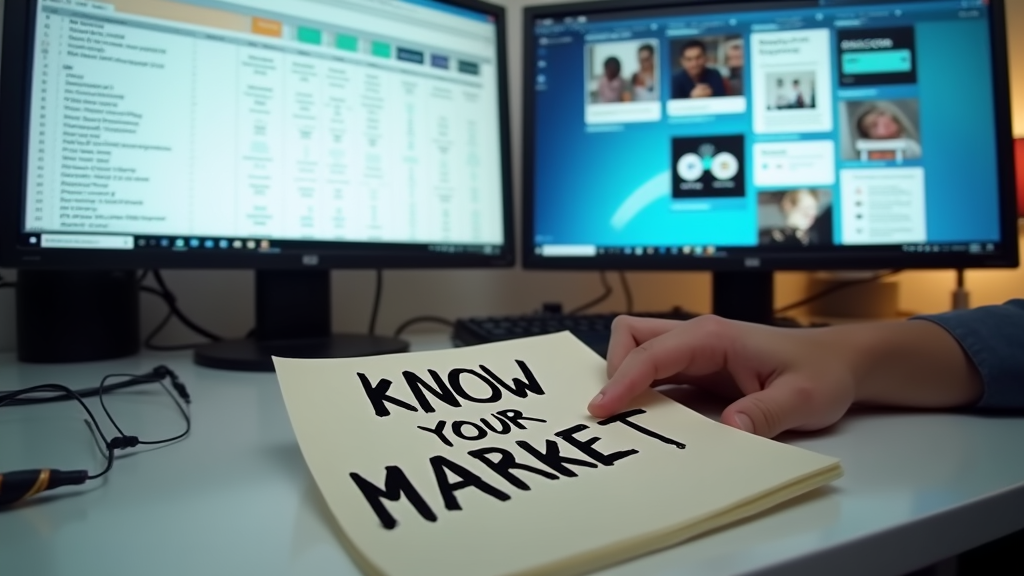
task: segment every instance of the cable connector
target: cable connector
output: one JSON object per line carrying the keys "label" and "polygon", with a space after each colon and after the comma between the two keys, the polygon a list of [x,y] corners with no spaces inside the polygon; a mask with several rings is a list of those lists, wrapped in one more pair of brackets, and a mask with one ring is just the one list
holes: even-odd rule
{"label": "cable connector", "polygon": [[191,397],[186,387],[176,376],[172,376],[171,384],[181,399],[187,404],[191,404]]}
{"label": "cable connector", "polygon": [[168,367],[163,365],[160,365],[153,369],[153,374],[161,378],[169,378],[172,386],[180,398],[187,404],[191,404],[191,396],[186,387],[175,372]]}
{"label": "cable connector", "polygon": [[135,436],[120,436],[112,438],[108,443],[106,447],[110,450],[123,450],[136,447],[140,444],[140,439]]}

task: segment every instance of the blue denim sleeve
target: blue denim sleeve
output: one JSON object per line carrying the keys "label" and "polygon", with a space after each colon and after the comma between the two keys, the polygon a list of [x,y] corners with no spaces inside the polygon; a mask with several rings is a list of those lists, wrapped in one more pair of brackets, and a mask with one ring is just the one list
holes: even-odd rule
{"label": "blue denim sleeve", "polygon": [[920,317],[914,319],[929,321],[941,326],[957,340],[978,369],[984,385],[984,394],[976,407],[986,409],[1001,409],[1017,410],[1024,409],[1024,300],[1012,300],[1002,305],[981,307],[974,309]]}

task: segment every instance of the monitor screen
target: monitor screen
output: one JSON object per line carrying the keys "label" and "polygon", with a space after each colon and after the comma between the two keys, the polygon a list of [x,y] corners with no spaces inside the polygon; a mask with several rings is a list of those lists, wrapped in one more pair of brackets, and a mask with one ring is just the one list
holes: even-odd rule
{"label": "monitor screen", "polygon": [[28,71],[25,180],[17,242],[22,254],[45,256],[49,251],[98,250],[201,255],[211,253],[393,256],[506,255],[511,251],[506,188],[503,23],[483,4],[409,0],[40,0],[29,3]]}
{"label": "monitor screen", "polygon": [[1016,236],[1012,221],[1012,161],[1006,73],[995,10],[988,0],[819,1],[809,2],[724,2],[655,8],[636,2],[605,3],[581,14],[569,4],[533,11],[527,24],[526,233],[524,240],[528,267],[731,268],[768,267],[776,269],[927,266],[958,257],[969,263],[1016,263]]}

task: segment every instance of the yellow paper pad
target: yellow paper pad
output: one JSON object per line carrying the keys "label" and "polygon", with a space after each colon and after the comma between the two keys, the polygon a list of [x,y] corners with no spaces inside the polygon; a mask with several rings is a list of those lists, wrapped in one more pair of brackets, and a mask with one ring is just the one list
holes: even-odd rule
{"label": "yellow paper pad", "polygon": [[340,360],[274,360],[286,406],[305,460],[344,536],[346,548],[364,571],[375,576],[501,576],[582,574],[669,546],[752,515],[841,477],[839,460],[725,427],[651,390],[617,417],[602,422],[589,415],[585,407],[606,381],[605,361],[569,333],[442,351]]}

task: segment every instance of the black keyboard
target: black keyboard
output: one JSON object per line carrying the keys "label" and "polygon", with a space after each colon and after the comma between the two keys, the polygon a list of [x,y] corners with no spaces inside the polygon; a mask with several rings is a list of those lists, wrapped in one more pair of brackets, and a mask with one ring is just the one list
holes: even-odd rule
{"label": "black keyboard", "polygon": [[[504,341],[520,338],[569,331],[602,356],[606,356],[612,321],[621,314],[591,314],[569,315],[546,313],[539,313],[534,315],[470,318],[461,319],[456,322],[453,333],[453,341],[458,346],[466,346]],[[633,314],[631,316],[685,320],[692,319],[697,315],[677,309],[669,312]]]}
{"label": "black keyboard", "polygon": [[[604,358],[606,356],[613,320],[621,314],[596,314],[566,315],[554,313],[539,313],[533,315],[469,318],[460,319],[455,323],[452,338],[456,346],[467,346],[504,341],[565,331],[569,331]],[[636,317],[658,318],[676,320],[690,320],[698,315],[677,308],[667,312],[630,314]],[[776,319],[776,325],[788,327],[801,327],[796,321],[785,318]]]}

